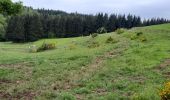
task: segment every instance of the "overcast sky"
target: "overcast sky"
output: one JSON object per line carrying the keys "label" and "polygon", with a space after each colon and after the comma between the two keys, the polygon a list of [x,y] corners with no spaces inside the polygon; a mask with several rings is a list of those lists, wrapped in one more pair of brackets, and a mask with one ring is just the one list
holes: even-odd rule
{"label": "overcast sky", "polygon": [[[22,1],[25,6],[31,6],[34,8],[42,8],[58,10],[62,10],[68,12],[76,12],[88,14],[95,14],[99,12],[107,13],[111,14],[109,13],[127,14],[129,13],[141,16],[142,18],[161,17],[167,18],[170,19],[170,0],[19,0]],[[14,1],[20,1],[18,0],[11,0]]]}

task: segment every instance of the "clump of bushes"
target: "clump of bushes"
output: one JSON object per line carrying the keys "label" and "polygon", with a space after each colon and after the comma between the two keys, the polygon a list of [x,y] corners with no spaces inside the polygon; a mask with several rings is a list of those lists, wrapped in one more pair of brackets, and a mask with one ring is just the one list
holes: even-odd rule
{"label": "clump of bushes", "polygon": [[37,51],[37,46],[36,45],[32,45],[28,47],[30,48],[27,50],[31,53],[36,53]]}
{"label": "clump of bushes", "polygon": [[132,33],[132,35],[130,37],[131,40],[135,40],[139,38],[138,37],[136,34]]}
{"label": "clump of bushes", "polygon": [[100,47],[99,46],[101,45],[96,41],[92,41],[94,42],[90,42],[88,46],[90,48]]}
{"label": "clump of bushes", "polygon": [[130,37],[131,40],[135,40],[138,39],[142,42],[148,41],[146,40],[148,39],[144,36],[143,32],[137,32],[133,33]]}
{"label": "clump of bushes", "polygon": [[107,38],[106,43],[114,43],[119,42],[113,38],[111,36]]}
{"label": "clump of bushes", "polygon": [[100,46],[99,42],[98,42],[94,40],[90,40],[92,41],[88,41],[88,48],[95,48]]}
{"label": "clump of bushes", "polygon": [[47,50],[51,50],[56,48],[56,44],[54,43],[49,43],[43,42],[43,43],[37,50],[37,52],[41,52]]}
{"label": "clump of bushes", "polygon": [[136,32],[136,35],[139,36],[143,35],[143,32]]}
{"label": "clump of bushes", "polygon": [[139,38],[141,42],[143,42],[147,41],[147,38],[144,36],[142,36]]}
{"label": "clump of bushes", "polygon": [[160,94],[161,100],[170,100],[170,82],[169,82],[165,84],[162,90],[161,89],[159,96]]}
{"label": "clump of bushes", "polygon": [[102,27],[98,29],[97,32],[98,34],[107,33],[107,31],[105,27]]}
{"label": "clump of bushes", "polygon": [[98,36],[98,34],[96,33],[94,33],[90,35],[92,36],[90,37],[94,38]]}
{"label": "clump of bushes", "polygon": [[115,31],[117,34],[121,34],[125,32],[126,29],[120,28]]}

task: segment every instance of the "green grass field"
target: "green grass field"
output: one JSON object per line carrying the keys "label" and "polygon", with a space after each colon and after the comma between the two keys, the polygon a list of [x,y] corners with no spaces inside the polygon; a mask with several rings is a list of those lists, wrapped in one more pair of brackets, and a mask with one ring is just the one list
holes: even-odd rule
{"label": "green grass field", "polygon": [[[101,46],[94,48],[88,48],[88,42],[86,41],[91,41],[91,37],[66,38],[60,39],[46,39],[31,43],[18,44],[7,42],[0,42],[0,99],[3,100],[9,99],[15,100],[19,99],[24,100],[85,100],[160,100],[159,93],[160,89],[164,83],[170,80],[170,24],[165,24],[161,25],[147,27],[135,28],[128,30],[122,34],[110,33],[100,35],[93,40],[97,41]],[[33,53],[28,52],[30,45],[40,46],[44,41],[47,42],[52,42],[57,44],[57,48],[53,50],[48,50],[43,52]],[[139,39],[131,40],[130,38],[134,33],[139,31],[145,33],[143,34],[148,40],[142,43]],[[117,43],[105,43],[106,39],[110,37],[110,36],[117,40]]]}

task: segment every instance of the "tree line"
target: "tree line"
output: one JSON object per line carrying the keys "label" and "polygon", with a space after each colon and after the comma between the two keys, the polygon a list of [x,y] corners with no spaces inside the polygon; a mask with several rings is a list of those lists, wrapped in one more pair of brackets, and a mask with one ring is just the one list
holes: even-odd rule
{"label": "tree line", "polygon": [[91,15],[75,13],[68,13],[61,11],[38,9],[27,8],[23,14],[13,16],[8,19],[8,24],[6,30],[5,39],[9,41],[18,42],[24,42],[35,41],[42,38],[64,38],[82,36],[87,36],[91,34],[96,32],[99,28],[104,28],[108,31],[106,32],[110,32],[114,31],[119,28],[126,28],[128,29],[134,27],[144,26],[160,24],[167,23],[170,21],[162,18],[156,18],[145,20],[142,21],[140,17],[138,16],[132,15],[130,14],[126,16],[127,15],[113,14],[109,15],[105,13],[99,13],[95,15]]}

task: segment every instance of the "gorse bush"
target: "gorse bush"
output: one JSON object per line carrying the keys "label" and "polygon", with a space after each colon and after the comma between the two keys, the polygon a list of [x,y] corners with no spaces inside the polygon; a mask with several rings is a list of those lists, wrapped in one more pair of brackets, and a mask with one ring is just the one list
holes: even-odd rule
{"label": "gorse bush", "polygon": [[130,38],[132,40],[138,40],[142,42],[148,41],[147,40],[147,39],[143,32],[134,32],[136,33],[131,33]]}
{"label": "gorse bush", "polygon": [[110,37],[107,38],[106,43],[114,43],[118,42],[118,41],[110,36]]}
{"label": "gorse bush", "polygon": [[102,34],[103,33],[107,33],[107,29],[106,31],[105,27],[102,27],[98,29],[97,32],[97,33]]}
{"label": "gorse bush", "polygon": [[43,43],[37,50],[37,52],[39,52],[47,50],[55,49],[56,47],[56,43],[49,43],[43,42]]}
{"label": "gorse bush", "polygon": [[121,34],[125,32],[126,29],[120,28],[115,31],[117,34]]}
{"label": "gorse bush", "polygon": [[139,36],[143,35],[143,32],[136,32],[136,35]]}
{"label": "gorse bush", "polygon": [[95,40],[90,40],[86,43],[88,44],[87,47],[90,48],[95,48],[100,46],[99,42],[98,42]]}
{"label": "gorse bush", "polygon": [[98,34],[96,33],[94,33],[90,35],[92,36],[90,37],[94,38],[98,36]]}
{"label": "gorse bush", "polygon": [[92,41],[94,42],[90,42],[88,46],[90,48],[100,47],[99,46],[101,45],[96,41]]}
{"label": "gorse bush", "polygon": [[160,94],[161,100],[170,100],[170,82],[167,82],[164,86],[162,90],[161,89],[159,96]]}

